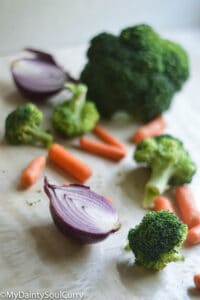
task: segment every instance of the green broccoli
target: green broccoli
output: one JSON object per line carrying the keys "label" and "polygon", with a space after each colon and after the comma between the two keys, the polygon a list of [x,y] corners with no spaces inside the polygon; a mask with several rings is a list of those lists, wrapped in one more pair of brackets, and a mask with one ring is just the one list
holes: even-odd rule
{"label": "green broccoli", "polygon": [[99,119],[99,114],[95,106],[95,104],[89,101],[86,102],[86,98],[87,88],[84,84],[77,84],[69,83],[64,86],[72,92],[72,96],[70,100],[57,105],[55,107],[53,115],[53,125],[56,130],[65,136],[70,137],[78,136],[88,132],[92,130],[98,121]]}
{"label": "green broccoli", "polygon": [[146,185],[145,190],[145,194],[143,204],[143,208],[148,208],[151,204],[155,197],[161,194],[170,187],[170,185],[174,186],[183,184],[191,182],[192,178],[196,171],[196,167],[189,154],[184,148],[183,143],[179,140],[169,135],[161,135],[154,138],[148,138],[139,143],[136,148],[134,155],[134,159],[138,162],[145,163],[151,168],[151,175],[150,179]]}
{"label": "green broccoli", "polygon": [[7,116],[5,126],[5,137],[7,141],[11,144],[41,144],[46,147],[50,146],[52,142],[52,136],[39,128],[39,126],[43,118],[43,114],[34,104],[30,103],[26,103],[19,106]]}
{"label": "green broccoli", "polygon": [[148,121],[159,115],[170,107],[173,95],[176,91],[180,90],[184,82],[189,77],[189,64],[187,54],[181,46],[168,40],[162,38],[148,25],[143,24],[123,29],[119,36],[115,36],[107,33],[102,33],[93,38],[87,53],[88,61],[81,74],[81,79],[88,87],[88,96],[95,102],[100,113],[104,117],[110,117],[114,113],[121,110],[125,111],[142,121]]}
{"label": "green broccoli", "polygon": [[168,211],[161,211],[157,212],[150,212],[146,214],[140,224],[135,227],[136,228],[130,230],[128,234],[128,245],[135,255],[135,263],[143,266],[146,268],[159,271],[163,269],[169,262],[173,262],[177,261],[184,260],[184,257],[179,254],[179,250],[181,247],[186,237],[188,229],[186,224],[179,220],[179,218],[172,213]]}

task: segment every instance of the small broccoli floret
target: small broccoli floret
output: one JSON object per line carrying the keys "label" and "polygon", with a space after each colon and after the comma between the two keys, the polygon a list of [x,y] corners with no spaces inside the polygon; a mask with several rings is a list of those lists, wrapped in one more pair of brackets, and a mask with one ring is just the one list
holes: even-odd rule
{"label": "small broccoli floret", "polygon": [[147,138],[137,145],[134,155],[134,159],[138,162],[145,163],[151,168],[151,175],[150,179],[146,185],[145,190],[145,194],[143,203],[143,207],[146,208],[150,207],[152,202],[156,196],[161,194],[171,186],[181,185],[187,183],[191,182],[192,178],[196,171],[196,167],[189,154],[184,148],[183,143],[179,140],[169,135],[161,135],[154,138]]}
{"label": "small broccoli floret", "polygon": [[5,137],[7,141],[11,144],[40,144],[46,147],[50,146],[52,142],[52,136],[39,128],[41,121],[42,123],[43,116],[42,112],[32,103],[27,103],[17,107],[17,109],[12,112],[8,115],[6,119],[5,130]]}
{"label": "small broccoli floret", "polygon": [[160,211],[158,212],[150,212],[146,214],[140,224],[133,229],[129,230],[128,237],[129,247],[135,255],[135,263],[149,269],[156,270],[162,270],[169,262],[173,262],[182,260],[185,258],[179,254],[179,250],[181,247],[186,237],[187,233],[187,225],[180,221],[179,218],[172,213],[168,211]]}
{"label": "small broccoli floret", "polygon": [[137,118],[143,121],[151,120],[169,108],[173,97],[174,93],[180,89],[189,75],[189,64],[187,54],[181,46],[177,44],[162,38],[149,26],[145,24],[135,26],[126,28],[117,36],[107,33],[102,33],[96,36],[91,40],[91,44],[87,52],[88,62],[83,70],[81,74],[81,79],[88,87],[88,96],[95,102],[100,113],[104,117],[110,117],[114,113],[120,110],[125,111]]}
{"label": "small broccoli floret", "polygon": [[82,84],[75,84],[69,83],[64,86],[69,89],[72,93],[71,99],[55,106],[53,117],[53,125],[56,130],[65,136],[70,137],[78,136],[88,132],[92,130],[98,121],[99,119],[99,114],[96,108],[94,103],[86,100],[87,87]]}

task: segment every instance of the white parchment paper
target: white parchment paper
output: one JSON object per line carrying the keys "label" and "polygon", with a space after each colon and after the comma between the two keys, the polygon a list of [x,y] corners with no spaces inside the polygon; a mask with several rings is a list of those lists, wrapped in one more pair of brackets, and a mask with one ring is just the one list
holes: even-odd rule
{"label": "white parchment paper", "polygon": [[[135,300],[161,300],[174,300],[199,299],[200,295],[193,288],[193,274],[200,271],[200,245],[190,248],[183,248],[182,252],[186,257],[185,262],[172,263],[161,272],[153,273],[134,266],[134,257],[123,250],[129,228],[136,225],[141,219],[145,212],[141,207],[144,185],[147,179],[147,174],[142,168],[138,168],[132,158],[134,147],[129,141],[137,125],[131,122],[115,121],[103,123],[113,134],[119,137],[128,147],[128,156],[118,164],[83,152],[74,147],[76,140],[68,142],[64,140],[58,140],[91,166],[95,173],[86,183],[94,190],[113,199],[122,224],[122,229],[99,244],[82,247],[73,243],[58,232],[52,222],[48,207],[48,200],[43,191],[43,178],[28,191],[20,191],[18,187],[20,173],[30,160],[40,154],[47,152],[43,149],[27,146],[10,146],[5,144],[3,140],[5,119],[8,113],[14,109],[16,105],[24,101],[17,91],[12,81],[9,70],[9,65],[12,58],[0,58],[0,134],[1,138],[0,151],[0,290],[21,291],[55,291],[83,292],[83,299],[100,300]],[[191,75],[183,90],[174,97],[174,101],[170,111],[165,114],[168,125],[166,132],[178,137],[183,140],[198,166],[200,167],[200,36],[198,32],[175,32],[167,35],[181,42],[189,52],[191,64]],[[85,61],[84,55],[85,47],[55,51],[58,60],[75,75],[79,73]],[[48,164],[45,174],[53,183],[60,184],[71,179]],[[200,191],[200,174],[198,170],[191,185],[198,202]],[[51,115],[52,104],[39,104],[45,115],[46,121],[45,127],[49,127]],[[36,202],[31,206],[27,204],[31,202]],[[47,299],[52,299],[50,294]]]}

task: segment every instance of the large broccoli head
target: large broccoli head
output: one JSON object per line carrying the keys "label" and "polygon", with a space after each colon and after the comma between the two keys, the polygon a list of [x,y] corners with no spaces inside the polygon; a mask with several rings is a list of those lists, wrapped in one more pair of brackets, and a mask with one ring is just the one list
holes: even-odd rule
{"label": "large broccoli head", "polygon": [[172,213],[168,211],[160,211],[158,212],[150,212],[146,214],[141,223],[134,228],[129,231],[128,235],[129,247],[135,255],[135,263],[149,269],[158,270],[162,270],[169,262],[173,262],[185,259],[179,254],[179,250],[185,239],[187,234],[187,225],[180,221],[179,218]]}
{"label": "large broccoli head", "polygon": [[42,112],[35,105],[31,103],[27,103],[17,107],[17,109],[13,111],[8,115],[6,119],[5,130],[5,137],[7,141],[11,144],[41,144],[46,147],[50,146],[52,142],[52,136],[39,128],[40,123],[42,122],[43,116]]}
{"label": "large broccoli head", "polygon": [[151,175],[150,179],[147,183],[145,189],[145,195],[143,205],[145,209],[150,206],[155,197],[161,194],[172,185],[173,186],[180,185],[191,182],[192,178],[196,171],[196,167],[192,159],[189,154],[184,148],[183,143],[179,140],[169,135],[162,135],[152,138],[147,138],[137,145],[134,155],[134,157],[137,162],[146,163],[151,169]]}
{"label": "large broccoli head", "polygon": [[84,84],[77,84],[69,83],[64,86],[71,91],[72,95],[71,99],[55,106],[53,116],[53,125],[56,130],[65,136],[69,137],[78,136],[88,132],[92,130],[98,121],[99,119],[99,114],[96,108],[95,104],[89,101],[86,102],[86,98],[87,88]]}
{"label": "large broccoli head", "polygon": [[92,99],[96,104],[101,115],[105,117],[109,117],[117,111],[123,110],[143,121],[147,121],[157,116],[169,108],[174,93],[179,90],[184,82],[188,77],[189,73],[188,58],[186,53],[181,46],[170,41],[163,39],[148,25],[139,25],[127,28],[122,31],[118,37],[107,33],[102,33],[93,38],[87,54],[89,60],[81,74],[81,80],[88,85],[88,97]]}

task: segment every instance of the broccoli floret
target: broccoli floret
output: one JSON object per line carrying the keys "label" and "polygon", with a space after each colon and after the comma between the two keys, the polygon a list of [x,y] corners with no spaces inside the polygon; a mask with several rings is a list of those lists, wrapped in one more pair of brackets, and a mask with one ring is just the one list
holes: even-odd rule
{"label": "broccoli floret", "polygon": [[135,255],[135,263],[149,269],[156,270],[162,270],[169,262],[173,262],[177,261],[184,260],[183,256],[179,254],[179,250],[181,247],[186,237],[187,233],[187,225],[180,221],[179,218],[172,213],[168,211],[161,211],[157,212],[150,212],[146,214],[140,224],[133,229],[129,230],[128,237],[129,247]]}
{"label": "broccoli floret", "polygon": [[5,130],[5,137],[7,141],[11,144],[39,144],[48,147],[52,144],[52,136],[39,128],[41,121],[42,123],[43,116],[42,112],[37,108],[37,106],[31,103],[27,103],[17,107],[17,109],[12,112],[8,115],[6,119]]}
{"label": "broccoli floret", "polygon": [[138,162],[145,163],[151,168],[151,174],[150,179],[146,185],[145,190],[145,194],[143,204],[143,208],[148,208],[151,204],[155,197],[161,194],[171,186],[181,185],[187,183],[191,182],[192,178],[196,171],[196,167],[189,154],[184,148],[183,143],[179,140],[169,135],[161,135],[154,138],[148,138],[139,143],[136,148],[134,155],[134,159]]}
{"label": "broccoli floret", "polygon": [[88,87],[88,97],[95,102],[100,113],[104,117],[111,117],[113,113],[122,110],[127,112],[142,121],[148,121],[159,115],[170,107],[174,93],[179,90],[189,75],[189,64],[187,55],[183,48],[179,45],[170,41],[163,39],[148,25],[143,24],[123,29],[119,36],[115,36],[107,33],[102,33],[93,38],[87,53],[88,61],[81,74],[81,79]]}
{"label": "broccoli floret", "polygon": [[71,91],[72,95],[71,99],[55,106],[53,116],[53,125],[55,129],[63,135],[69,137],[79,136],[92,130],[98,121],[99,119],[99,114],[94,103],[86,100],[87,87],[82,84],[75,84],[69,83],[64,86]]}

